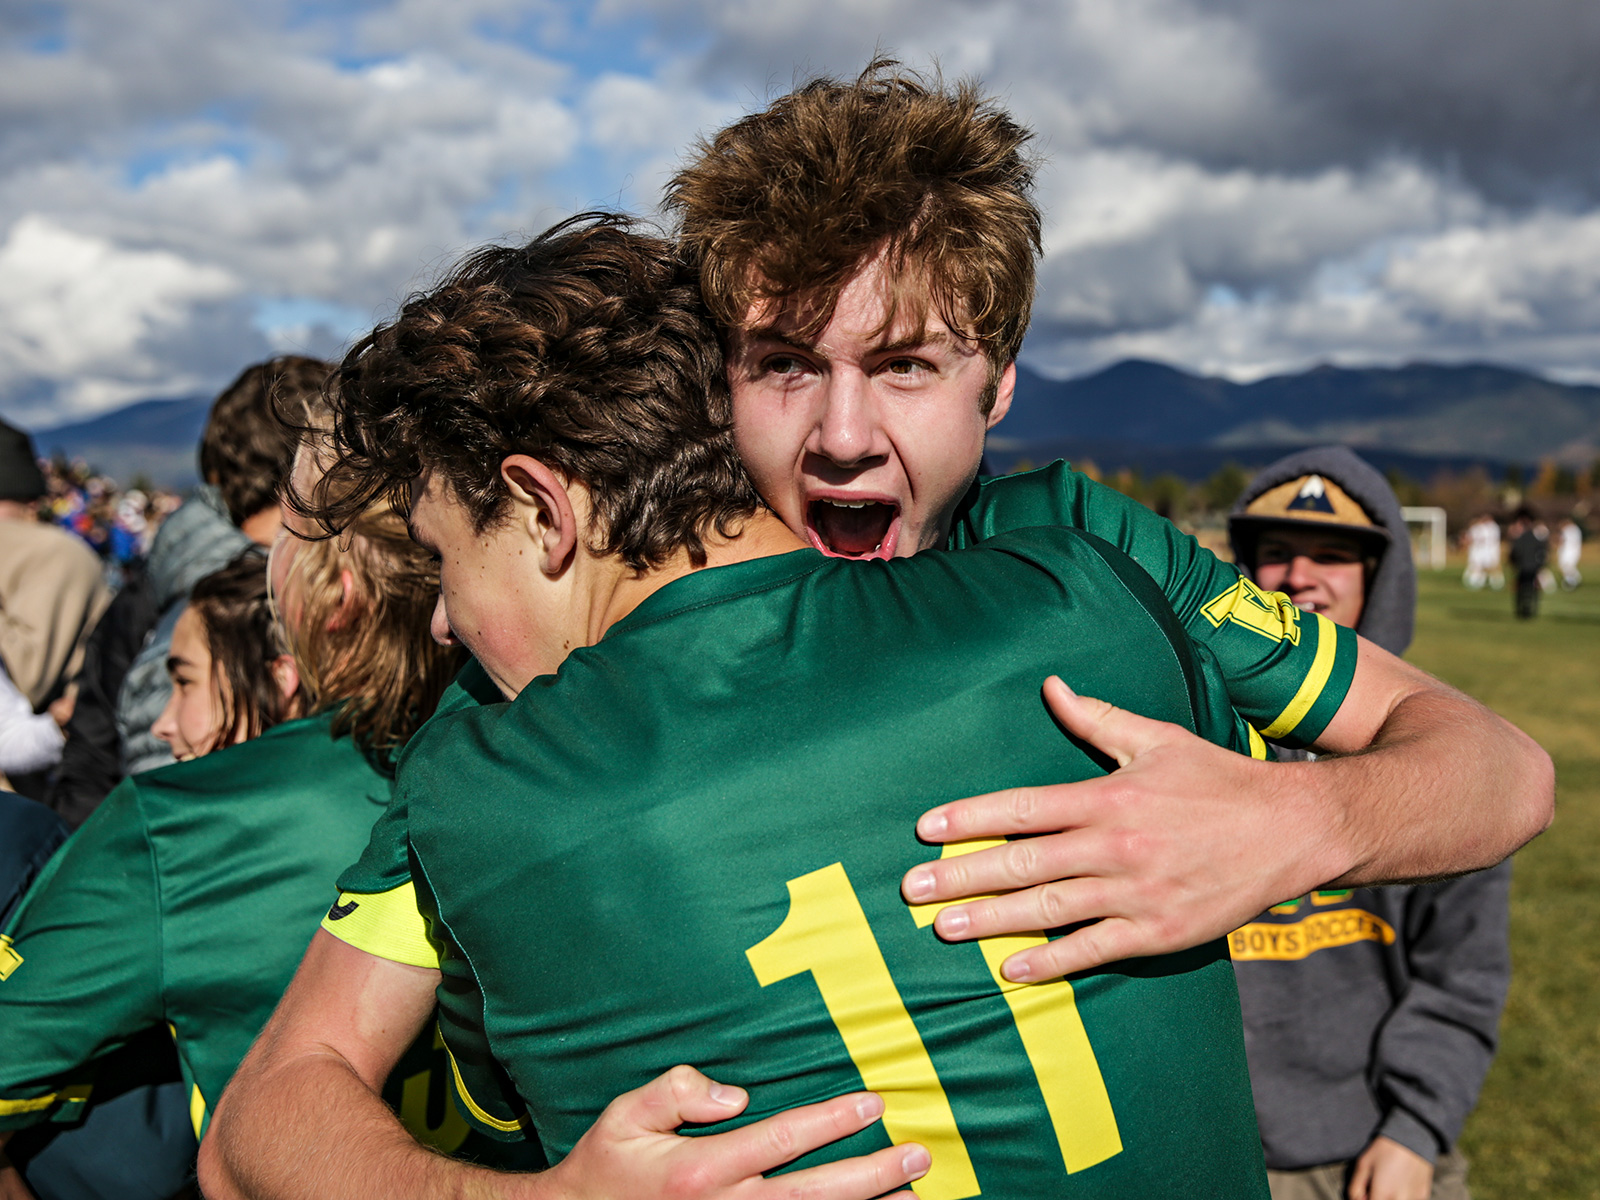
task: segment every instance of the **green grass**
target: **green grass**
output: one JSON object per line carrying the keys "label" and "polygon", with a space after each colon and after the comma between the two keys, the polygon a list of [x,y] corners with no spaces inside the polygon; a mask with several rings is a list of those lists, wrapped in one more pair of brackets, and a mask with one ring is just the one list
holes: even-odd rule
{"label": "green grass", "polygon": [[1511,921],[1514,972],[1499,1054],[1461,1142],[1472,1163],[1472,1189],[1477,1200],[1600,1198],[1600,580],[1571,592],[1545,595],[1540,617],[1529,623],[1513,620],[1510,592],[1468,592],[1457,567],[1421,578],[1417,636],[1409,659],[1483,701],[1534,736],[1553,756],[1557,771],[1557,818],[1551,829],[1516,856]]}

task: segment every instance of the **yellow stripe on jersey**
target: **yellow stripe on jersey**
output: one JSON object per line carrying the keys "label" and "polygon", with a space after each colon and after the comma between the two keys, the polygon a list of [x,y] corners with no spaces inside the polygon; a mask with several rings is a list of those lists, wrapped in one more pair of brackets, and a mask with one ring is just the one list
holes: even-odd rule
{"label": "yellow stripe on jersey", "polygon": [[1254,759],[1264,761],[1269,757],[1267,747],[1263,738],[1253,727],[1246,724],[1249,741],[1249,754]]}
{"label": "yellow stripe on jersey", "polygon": [[427,924],[418,909],[414,885],[410,880],[402,885],[382,893],[340,893],[338,900],[322,921],[322,928],[341,940],[374,956],[409,965],[437,969],[440,965],[440,951],[429,938]]}
{"label": "yellow stripe on jersey", "polygon": [[192,1085],[189,1110],[191,1121],[196,1138],[200,1138],[206,1120],[207,1106],[197,1085]]}
{"label": "yellow stripe on jersey", "polygon": [[1337,630],[1331,621],[1321,614],[1309,614],[1315,617],[1318,634],[1317,648],[1310,671],[1291,701],[1274,722],[1261,732],[1268,739],[1280,738],[1292,732],[1314,705],[1330,678],[1335,661],[1337,646]]}
{"label": "yellow stripe on jersey", "polygon": [[59,1103],[69,1103],[86,1101],[92,1092],[92,1084],[70,1086],[59,1091],[33,1098],[17,1100],[8,1100],[0,1099],[0,1117],[46,1110]]}
{"label": "yellow stripe on jersey", "polygon": [[446,1043],[446,1051],[449,1058],[456,1093],[458,1097],[466,1106],[472,1117],[484,1125],[503,1132],[526,1131],[531,1127],[531,1121],[525,1114],[514,1121],[507,1121],[494,1117],[482,1108],[471,1096],[467,1089],[453,1054]]}
{"label": "yellow stripe on jersey", "polygon": [[24,961],[23,956],[14,949],[12,939],[8,936],[0,936],[0,981],[7,980]]}

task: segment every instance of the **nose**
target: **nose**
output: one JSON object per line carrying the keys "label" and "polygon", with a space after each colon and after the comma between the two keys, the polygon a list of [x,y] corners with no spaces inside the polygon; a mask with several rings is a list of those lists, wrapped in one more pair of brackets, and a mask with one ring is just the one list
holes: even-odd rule
{"label": "nose", "polygon": [[837,467],[861,467],[884,455],[886,438],[878,405],[866,375],[854,367],[836,367],[829,375],[822,399],[822,407],[812,434],[810,449]]}
{"label": "nose", "polygon": [[1290,561],[1288,573],[1285,580],[1286,587],[1291,594],[1305,590],[1316,585],[1319,581],[1314,564],[1308,555],[1296,555]]}
{"label": "nose", "polygon": [[450,625],[443,595],[441,594],[437,599],[430,623],[430,634],[437,644],[448,646],[459,645],[459,640],[455,635]]}
{"label": "nose", "polygon": [[176,716],[175,712],[178,701],[176,689],[174,689],[161,713],[152,725],[150,731],[151,735],[171,746],[177,734]]}

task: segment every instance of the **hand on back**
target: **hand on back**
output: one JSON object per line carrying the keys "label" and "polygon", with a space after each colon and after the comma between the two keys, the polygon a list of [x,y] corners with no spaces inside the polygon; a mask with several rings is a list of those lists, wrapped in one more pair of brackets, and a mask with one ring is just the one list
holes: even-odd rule
{"label": "hand on back", "polygon": [[813,1200],[870,1200],[921,1177],[928,1168],[928,1153],[916,1144],[890,1147],[867,1156],[843,1160],[766,1180],[762,1175],[810,1151],[864,1129],[882,1116],[883,1101],[872,1093],[858,1093],[782,1113],[724,1134],[684,1137],[676,1131],[686,1123],[709,1123],[737,1116],[749,1101],[744,1090],[719,1084],[692,1068],[682,1065],[612,1102],[564,1160],[538,1179],[541,1186],[529,1196],[567,1200],[609,1200],[621,1196],[675,1200],[777,1200],[801,1194]]}

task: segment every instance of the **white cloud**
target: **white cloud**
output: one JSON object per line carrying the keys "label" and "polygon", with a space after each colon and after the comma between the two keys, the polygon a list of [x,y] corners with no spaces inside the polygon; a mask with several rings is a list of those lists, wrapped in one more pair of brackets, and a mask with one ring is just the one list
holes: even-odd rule
{"label": "white cloud", "polygon": [[0,292],[0,381],[49,380],[63,387],[66,409],[83,410],[148,389],[173,389],[192,385],[193,375],[162,361],[157,348],[192,324],[197,308],[236,297],[240,282],[221,269],[188,261],[167,251],[134,251],[63,229],[44,216],[30,215],[14,223],[0,247],[0,276],[7,284]]}
{"label": "white cloud", "polygon": [[[1505,6],[1482,0],[1355,0],[1337,11],[1258,0],[618,0],[397,0],[353,7],[196,0],[133,7],[115,0],[66,0],[60,25],[24,28],[0,48],[0,232],[30,271],[93,259],[103,270],[13,287],[0,300],[13,326],[0,334],[0,410],[58,386],[63,409],[227,380],[247,358],[287,339],[332,347],[351,311],[375,317],[471,244],[609,202],[648,212],[692,141],[816,73],[852,76],[876,48],[951,77],[972,72],[1037,134],[1048,247],[1029,359],[1050,368],[1089,367],[1130,352],[1243,375],[1312,361],[1497,355],[1571,374],[1600,359],[1600,157],[1593,153],[1600,94],[1585,83],[1600,47],[1600,8],[1559,0]],[[336,320],[258,323],[260,304],[279,302],[344,314]]]}

